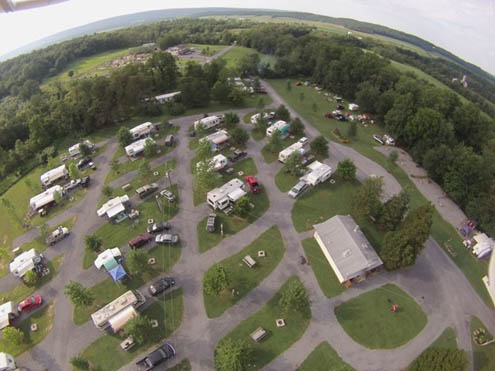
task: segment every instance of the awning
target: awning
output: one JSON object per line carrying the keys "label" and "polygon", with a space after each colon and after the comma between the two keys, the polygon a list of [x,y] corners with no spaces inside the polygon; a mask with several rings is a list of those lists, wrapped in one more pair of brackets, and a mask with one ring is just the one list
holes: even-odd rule
{"label": "awning", "polygon": [[118,332],[121,328],[122,328],[133,318],[137,316],[137,313],[133,306],[129,306],[108,320],[109,323],[114,333]]}
{"label": "awning", "polygon": [[116,248],[108,249],[99,254],[95,261],[94,262],[95,268],[100,269],[106,262],[106,261],[115,257],[119,257],[122,255],[119,248],[117,246]]}
{"label": "awning", "polygon": [[118,204],[113,207],[106,212],[109,219],[114,217],[126,209],[125,208],[122,203]]}
{"label": "awning", "polygon": [[122,265],[119,264],[111,270],[109,272],[110,275],[114,281],[115,282],[117,282],[127,276],[127,274],[124,269]]}
{"label": "awning", "polygon": [[111,271],[113,269],[117,266],[118,266],[118,262],[116,261],[114,257],[110,257],[112,258],[107,259],[103,265],[107,271]]}

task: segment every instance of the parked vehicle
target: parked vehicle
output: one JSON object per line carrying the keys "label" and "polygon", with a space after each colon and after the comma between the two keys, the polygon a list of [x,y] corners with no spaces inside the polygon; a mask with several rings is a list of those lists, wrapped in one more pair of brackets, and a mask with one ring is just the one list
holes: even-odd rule
{"label": "parked vehicle", "polygon": [[164,144],[167,146],[173,146],[173,145],[175,141],[174,136],[172,135],[168,135],[165,140]]}
{"label": "parked vehicle", "polygon": [[164,230],[169,230],[171,227],[170,223],[162,221],[162,222],[155,223],[151,225],[148,226],[147,231],[149,233],[154,234],[160,232]]}
{"label": "parked vehicle", "polygon": [[173,278],[169,277],[165,277],[159,279],[153,283],[148,287],[149,291],[152,296],[155,296],[170,288],[174,285],[175,285],[175,281]]}
{"label": "parked vehicle", "polygon": [[327,118],[334,119],[335,117],[333,113],[329,112],[328,112],[323,115]]}
{"label": "parked vehicle", "polygon": [[89,186],[90,182],[90,176],[86,176],[81,179],[81,183],[80,183],[83,188],[87,188]]}
{"label": "parked vehicle", "polygon": [[247,183],[252,193],[255,194],[259,193],[263,190],[262,189],[258,182],[256,177],[249,175],[244,179],[246,179],[246,183]]}
{"label": "parked vehicle", "polygon": [[307,156],[306,155],[301,157],[301,165],[305,166],[311,163],[315,160],[315,156],[311,155]]}
{"label": "parked vehicle", "polygon": [[294,199],[298,197],[309,187],[307,183],[303,181],[299,181],[288,193],[288,195]]}
{"label": "parked vehicle", "polygon": [[90,157],[86,157],[80,160],[79,160],[76,166],[79,170],[81,170],[87,167],[94,169],[96,168]]}
{"label": "parked vehicle", "polygon": [[176,200],[176,196],[170,191],[166,189],[165,189],[160,192],[160,195],[165,198],[170,202],[174,202]]}
{"label": "parked vehicle", "polygon": [[374,140],[383,145],[385,144],[385,143],[382,137],[378,135],[374,134],[373,137]]}
{"label": "parked vehicle", "polygon": [[42,305],[43,304],[43,300],[41,296],[40,295],[36,295],[27,298],[21,302],[19,303],[17,308],[19,312],[25,312],[30,311]]}
{"label": "parked vehicle", "polygon": [[175,356],[176,352],[175,348],[169,343],[166,343],[161,346],[136,363],[137,365],[146,370],[152,370],[156,366],[161,363]]}
{"label": "parked vehicle", "polygon": [[215,228],[216,214],[212,213],[210,214],[209,214],[207,219],[206,228],[207,231],[212,233],[215,232]]}
{"label": "parked vehicle", "polygon": [[155,242],[161,244],[175,244],[179,242],[179,236],[176,234],[158,234],[155,239]]}
{"label": "parked vehicle", "polygon": [[154,183],[150,183],[152,184],[148,184],[136,189],[136,192],[141,199],[142,199],[155,192],[158,188],[158,184]]}
{"label": "parked vehicle", "polygon": [[61,226],[59,226],[59,227],[49,234],[45,241],[47,245],[51,246],[55,245],[58,242],[67,237],[70,233],[69,229],[65,227]]}
{"label": "parked vehicle", "polygon": [[300,143],[304,146],[309,143],[309,141],[307,137],[302,137],[297,141]]}
{"label": "parked vehicle", "polygon": [[240,150],[234,150],[232,154],[228,156],[228,158],[231,162],[235,162],[243,158],[247,155],[247,152]]}
{"label": "parked vehicle", "polygon": [[153,238],[151,234],[149,233],[145,233],[145,234],[137,236],[128,242],[129,247],[133,248],[137,248],[141,247],[146,244],[150,242]]}
{"label": "parked vehicle", "polygon": [[73,179],[68,183],[64,185],[63,184],[63,188],[64,192],[69,192],[76,188],[80,185],[81,185],[81,179]]}

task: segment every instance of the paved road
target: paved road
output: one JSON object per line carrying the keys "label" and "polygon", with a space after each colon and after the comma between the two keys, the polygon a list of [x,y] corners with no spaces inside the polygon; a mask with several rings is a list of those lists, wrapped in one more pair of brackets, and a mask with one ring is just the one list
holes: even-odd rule
{"label": "paved road", "polygon": [[[239,233],[222,241],[218,246],[202,254],[198,253],[196,225],[209,211],[205,204],[195,207],[192,203],[192,179],[188,168],[194,153],[188,149],[187,127],[199,116],[174,120],[179,127],[177,149],[171,154],[177,157],[179,166],[172,175],[182,194],[179,214],[171,220],[181,235],[183,250],[180,259],[172,271],[184,293],[184,318],[180,327],[170,338],[179,351],[179,356],[165,367],[169,367],[184,357],[191,361],[193,370],[213,370],[213,352],[217,343],[243,319],[259,310],[275,293],[289,276],[296,274],[303,280],[311,300],[313,317],[307,331],[298,342],[267,366],[268,370],[295,369],[320,341],[326,340],[335,348],[344,360],[359,370],[395,370],[404,368],[415,358],[448,326],[455,327],[460,347],[470,350],[469,315],[476,315],[495,333],[495,321],[492,311],[482,302],[458,268],[434,241],[430,240],[415,266],[395,273],[383,273],[347,290],[337,298],[328,299],[323,295],[309,265],[298,265],[299,257],[304,254],[299,241],[310,236],[309,232],[298,234],[294,229],[290,215],[294,201],[278,190],[274,182],[274,175],[281,167],[280,163],[265,164],[260,152],[264,142],[248,141],[248,152],[257,165],[259,177],[270,200],[270,208],[262,217]],[[68,359],[79,352],[102,334],[89,323],[77,328],[72,324],[72,306],[63,295],[63,286],[72,278],[91,285],[107,277],[100,272],[95,273],[93,269],[84,272],[80,269],[84,246],[83,236],[94,230],[102,221],[93,216],[109,166],[107,162],[99,167],[101,179],[93,184],[90,193],[78,206],[79,219],[74,228],[70,242],[72,247],[65,250],[63,266],[58,276],[43,289],[44,295],[54,300],[56,319],[53,330],[38,346],[18,357],[19,364],[33,370],[43,367],[54,371],[68,369]],[[369,350],[352,341],[337,323],[333,309],[339,303],[389,282],[393,282],[408,291],[425,310],[429,318],[428,324],[418,337],[399,349],[386,351]],[[217,319],[208,319],[204,310],[201,280],[205,271],[213,264],[235,254],[273,225],[278,225],[287,250],[280,264],[262,283]],[[390,195],[401,190],[397,182],[383,169],[355,152],[331,143],[331,161],[350,156],[359,168],[359,176],[362,180],[371,173],[384,176],[386,193]],[[115,142],[111,142],[104,154],[108,162],[117,148]],[[308,137],[315,137],[319,133],[305,121]],[[274,106],[284,102],[278,96],[274,95]],[[131,362],[123,370],[135,370]],[[252,110],[246,109],[238,111],[241,116]]]}

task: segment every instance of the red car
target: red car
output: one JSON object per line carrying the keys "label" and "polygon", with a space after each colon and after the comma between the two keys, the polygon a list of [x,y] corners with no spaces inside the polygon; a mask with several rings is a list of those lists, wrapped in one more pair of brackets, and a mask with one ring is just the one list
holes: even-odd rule
{"label": "red car", "polygon": [[34,309],[42,305],[43,301],[42,297],[39,295],[35,295],[37,296],[32,296],[28,298],[27,298],[18,305],[18,311],[21,312],[26,312]]}
{"label": "red car", "polygon": [[129,247],[132,248],[138,248],[146,244],[152,240],[153,238],[153,236],[149,233],[145,233],[142,235],[140,235],[134,238],[128,242]]}

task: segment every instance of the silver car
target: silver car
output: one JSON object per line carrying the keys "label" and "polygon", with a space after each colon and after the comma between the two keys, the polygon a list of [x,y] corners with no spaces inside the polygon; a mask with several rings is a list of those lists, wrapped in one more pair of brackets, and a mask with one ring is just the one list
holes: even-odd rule
{"label": "silver car", "polygon": [[165,189],[160,192],[160,195],[167,199],[170,202],[174,202],[176,198],[176,196],[170,191],[166,189]]}
{"label": "silver car", "polygon": [[179,242],[179,236],[176,234],[158,234],[155,239],[155,242],[159,244],[175,244]]}
{"label": "silver car", "polygon": [[301,195],[309,186],[306,182],[302,181],[299,181],[288,193],[288,195],[294,199]]}

